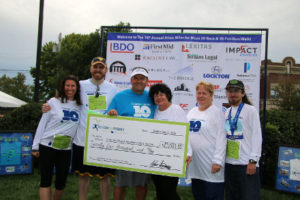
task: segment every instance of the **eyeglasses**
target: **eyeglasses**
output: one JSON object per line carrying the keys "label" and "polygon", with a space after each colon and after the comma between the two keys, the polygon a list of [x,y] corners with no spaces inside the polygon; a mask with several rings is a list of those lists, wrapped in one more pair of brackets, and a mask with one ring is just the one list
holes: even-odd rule
{"label": "eyeglasses", "polygon": [[100,94],[100,89],[98,84],[97,87],[95,94],[95,97],[98,98]]}

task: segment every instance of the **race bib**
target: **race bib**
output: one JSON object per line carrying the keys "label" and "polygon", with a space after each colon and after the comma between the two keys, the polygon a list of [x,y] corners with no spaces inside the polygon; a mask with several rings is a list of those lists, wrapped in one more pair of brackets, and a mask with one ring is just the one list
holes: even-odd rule
{"label": "race bib", "polygon": [[227,144],[226,155],[227,156],[230,158],[238,160],[239,158],[240,142],[235,141],[231,140],[227,140]]}
{"label": "race bib", "polygon": [[102,95],[101,95],[97,97],[93,96],[95,95],[90,95],[89,97],[88,95],[89,106],[89,110],[106,110],[107,108],[107,103],[106,96]]}
{"label": "race bib", "polygon": [[52,147],[56,149],[67,149],[69,146],[71,142],[71,137],[67,136],[60,135],[56,135],[53,141]]}

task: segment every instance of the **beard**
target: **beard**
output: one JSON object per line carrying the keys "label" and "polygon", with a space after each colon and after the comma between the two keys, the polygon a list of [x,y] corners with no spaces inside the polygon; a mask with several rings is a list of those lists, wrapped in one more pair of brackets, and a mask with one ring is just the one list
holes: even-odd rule
{"label": "beard", "polygon": [[242,102],[242,99],[233,99],[229,100],[230,105],[237,106]]}

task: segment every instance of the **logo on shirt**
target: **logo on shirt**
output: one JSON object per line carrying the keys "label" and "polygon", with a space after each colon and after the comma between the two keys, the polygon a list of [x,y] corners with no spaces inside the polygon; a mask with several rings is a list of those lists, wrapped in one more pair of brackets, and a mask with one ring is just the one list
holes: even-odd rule
{"label": "logo on shirt", "polygon": [[199,131],[201,127],[201,121],[190,121],[190,132],[199,132]]}
{"label": "logo on shirt", "polygon": [[151,113],[151,109],[147,106],[143,105],[144,106],[135,105],[137,106],[133,106],[133,107],[135,111],[134,117],[141,118],[147,118],[149,117]]}
{"label": "logo on shirt", "polygon": [[77,122],[79,119],[79,114],[76,112],[75,111],[63,110],[64,117],[63,118],[61,121],[63,123],[64,121],[68,121],[70,120],[74,122]]}

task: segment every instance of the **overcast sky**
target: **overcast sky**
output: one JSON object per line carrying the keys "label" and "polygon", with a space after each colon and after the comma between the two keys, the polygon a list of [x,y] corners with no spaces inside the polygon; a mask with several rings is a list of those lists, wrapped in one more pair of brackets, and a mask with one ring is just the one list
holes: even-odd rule
{"label": "overcast sky", "polygon": [[[117,25],[120,21],[128,22],[133,26],[158,26],[181,27],[209,27],[232,28],[269,28],[269,47],[268,58],[276,62],[281,62],[285,56],[291,56],[295,58],[297,63],[300,63],[300,39],[299,35],[300,23],[299,0],[253,0],[249,1],[241,0],[125,0],[45,0],[44,9],[43,44],[50,41],[57,41],[58,35],[61,32],[63,36],[71,33],[90,33],[104,25]],[[28,69],[35,66],[36,56],[39,9],[39,0],[0,0],[0,69]]]}

